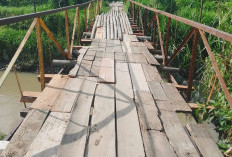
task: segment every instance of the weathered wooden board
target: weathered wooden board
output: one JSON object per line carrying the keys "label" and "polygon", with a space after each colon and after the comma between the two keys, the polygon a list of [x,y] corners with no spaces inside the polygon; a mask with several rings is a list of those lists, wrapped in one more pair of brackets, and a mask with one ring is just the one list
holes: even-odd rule
{"label": "weathered wooden board", "polygon": [[99,156],[100,157],[107,156],[112,157],[116,156],[115,137],[115,113],[114,108],[115,110],[114,89],[114,85],[110,84],[99,84],[96,91],[94,105],[91,124],[92,123],[91,129],[88,146],[88,151],[86,156],[93,157]]}
{"label": "weathered wooden board", "polygon": [[111,83],[115,83],[115,73],[114,68],[115,70],[114,63],[114,59],[108,58],[103,58],[102,61],[100,70],[99,75],[99,82]]}
{"label": "weathered wooden board", "polygon": [[138,63],[147,64],[148,63],[146,59],[143,54],[136,54],[132,53],[132,54],[134,58],[136,63]]}
{"label": "weathered wooden board", "polygon": [[125,54],[124,53],[116,52],[115,55],[115,60],[118,62],[125,62]]}
{"label": "weathered wooden board", "polygon": [[149,64],[159,66],[160,65],[158,61],[156,59],[149,51],[147,48],[148,47],[138,47],[138,48],[140,51],[146,58]]}
{"label": "weathered wooden board", "polygon": [[100,58],[98,59],[93,61],[92,68],[91,66],[90,76],[94,76],[98,77],[99,75],[99,73],[100,71],[102,58]]}
{"label": "weathered wooden board", "polygon": [[142,67],[146,78],[147,82],[150,81],[162,82],[162,79],[156,67],[154,66],[153,66],[146,64],[142,64]]}
{"label": "weathered wooden board", "polygon": [[164,91],[164,90],[159,82],[151,81],[149,82],[148,83],[149,87],[152,94],[155,100],[168,100],[168,99]]}
{"label": "weathered wooden board", "polygon": [[70,116],[70,113],[62,113],[52,112],[48,117],[45,122],[40,131],[33,142],[32,143],[28,151],[25,156],[26,157],[39,156],[43,157],[44,156],[55,157],[60,144],[64,133],[67,126],[67,122]]}
{"label": "weathered wooden board", "polygon": [[175,112],[171,112],[162,110],[160,110],[161,114],[160,117],[162,121],[163,126],[166,134],[168,138],[170,143],[174,149],[177,155],[177,156],[184,157],[188,156],[195,157],[199,157],[199,155],[196,149],[188,136],[182,126]]}
{"label": "weathered wooden board", "polygon": [[56,112],[62,112],[67,113],[71,112],[72,108],[76,101],[77,96],[80,92],[81,88],[84,78],[83,77],[79,77],[77,78],[69,78],[60,94],[59,95],[51,109],[51,111]]}
{"label": "weathered wooden board", "polygon": [[37,98],[32,105],[31,108],[39,109],[50,110],[54,103],[57,98],[62,90],[68,78],[67,76],[60,75],[58,74],[57,76],[56,74],[47,86],[43,91],[40,96],[40,97]]}
{"label": "weathered wooden board", "polygon": [[160,120],[158,114],[158,110],[156,106],[153,98],[150,92],[146,91],[136,91],[137,96],[141,111],[142,111],[142,115],[145,122],[145,123],[147,130],[156,130],[161,131],[163,128]]}
{"label": "weathered wooden board", "polygon": [[20,157],[25,155],[29,148],[31,144],[35,138],[43,124],[48,114],[48,110],[38,110],[32,109],[24,120],[19,128],[10,141],[10,142],[5,150],[5,153],[7,157],[15,156],[19,156]]}
{"label": "weathered wooden board", "polygon": [[97,51],[98,50],[90,50],[90,49],[86,52],[86,56],[87,55],[95,56]]}
{"label": "weathered wooden board", "polygon": [[88,127],[90,110],[93,99],[97,81],[97,78],[93,77],[89,77],[84,80],[82,88],[80,93],[78,96],[77,101],[74,107],[69,121],[60,146],[57,155],[57,157],[71,157],[75,154],[76,157],[83,157],[85,149],[87,132],[88,132]]}
{"label": "weathered wooden board", "polygon": [[147,84],[146,79],[144,75],[143,70],[141,66],[141,64],[131,63],[129,63],[130,74],[131,76],[133,87],[134,91],[138,90],[145,91],[149,91],[149,88]]}
{"label": "weathered wooden board", "polygon": [[97,28],[96,31],[95,38],[98,39],[102,39],[103,37],[103,27],[99,28]]}
{"label": "weathered wooden board", "polygon": [[219,149],[217,145],[210,136],[207,130],[200,124],[188,124],[186,127],[188,130],[190,134],[192,139],[193,139],[197,146],[203,157],[211,157],[213,156],[218,157],[222,157],[224,156]]}
{"label": "weathered wooden board", "polygon": [[89,76],[90,70],[92,65],[92,61],[82,60],[80,67],[80,68],[77,75],[80,76]]}
{"label": "weathered wooden board", "polygon": [[131,81],[130,77],[127,63],[118,63],[117,61],[116,66],[116,82],[117,82],[115,86],[116,98],[116,108],[117,126],[117,130],[118,152],[118,156],[134,156],[132,157],[141,156],[145,156],[144,153],[143,143],[142,141],[139,124],[136,108],[136,107],[133,101],[133,93]]}
{"label": "weathered wooden board", "polygon": [[95,57],[94,55],[85,55],[83,59],[84,60],[93,61]]}
{"label": "weathered wooden board", "polygon": [[190,108],[181,95],[175,87],[171,84],[165,83],[161,83],[162,86],[170,102],[173,106],[175,110],[176,111],[191,112],[192,112],[191,108]]}
{"label": "weathered wooden board", "polygon": [[80,67],[81,62],[84,56],[88,49],[89,48],[83,48],[79,50],[80,55],[78,57],[77,62],[73,69],[71,70],[70,71],[68,75],[68,76],[73,78],[76,77],[77,74]]}
{"label": "weathered wooden board", "polygon": [[115,54],[111,52],[107,52],[105,53],[104,54],[104,58],[107,58],[114,59],[115,55],[114,57]]}
{"label": "weathered wooden board", "polygon": [[159,110],[170,111],[174,112],[175,111],[173,106],[168,102],[170,101],[156,100],[155,101],[157,106]]}
{"label": "weathered wooden board", "polygon": [[151,130],[147,130],[147,126],[142,112],[141,107],[140,105],[137,105],[138,117],[139,117],[141,133],[143,138],[144,149],[147,157],[155,157],[159,156],[164,157],[175,157],[176,155],[167,138],[164,133],[158,132],[160,131]]}
{"label": "weathered wooden board", "polygon": [[140,49],[139,51],[138,47],[134,46],[130,46],[131,50],[132,53],[137,54],[141,54]]}
{"label": "weathered wooden board", "polygon": [[24,102],[33,103],[41,94],[41,92],[35,92],[29,91],[25,91],[24,90],[23,95],[21,98],[20,102]]}

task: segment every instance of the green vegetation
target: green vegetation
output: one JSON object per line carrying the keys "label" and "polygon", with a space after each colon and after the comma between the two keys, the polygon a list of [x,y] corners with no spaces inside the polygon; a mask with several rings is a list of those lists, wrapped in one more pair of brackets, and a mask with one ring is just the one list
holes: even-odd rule
{"label": "green vegetation", "polygon": [[[8,26],[0,26],[0,43],[1,51],[0,49],[1,59],[0,67],[8,64],[21,42],[32,22],[32,20],[29,20],[21,22],[15,23]],[[20,55],[16,63],[19,70],[26,71],[36,71],[38,68],[38,58],[37,53],[36,34],[34,29]],[[34,12],[34,8],[31,0],[18,1],[12,1],[6,0],[0,2],[0,18],[18,15],[27,14]],[[57,40],[65,50],[66,46],[65,20],[64,12],[62,12],[42,17],[44,21],[51,31]],[[43,30],[42,32],[42,39],[44,56],[45,64],[45,69],[49,69],[50,65],[49,60],[49,43],[51,47],[52,58],[56,59],[60,59],[62,58],[61,54],[55,46],[47,36]],[[73,5],[75,2],[75,0],[64,1],[60,0],[60,4],[54,0],[49,0],[48,4],[47,1],[41,0],[37,7],[37,11],[43,11],[55,8],[56,6],[60,6]],[[69,20],[69,25],[70,39],[72,33],[74,17],[75,17],[75,9],[68,10]],[[81,7],[80,12],[81,32],[85,31],[84,30],[84,11]],[[108,2],[104,2],[101,12],[108,10]],[[77,44],[77,40],[75,40],[73,44]],[[74,38],[77,39],[77,34]],[[16,2],[20,4],[17,6]],[[22,6],[25,4],[26,6]]]}
{"label": "green vegetation", "polygon": [[[232,111],[229,106],[228,102],[222,90],[218,80],[217,80],[210,100],[208,104],[216,107],[215,109],[207,111],[205,108],[197,110],[195,113],[199,120],[199,122],[208,121],[214,123],[220,136],[220,141],[218,144],[221,150],[224,151],[228,150],[232,145]],[[196,102],[199,104],[206,104],[208,97],[214,81],[215,73],[201,39],[199,41],[194,74],[195,73],[194,79],[195,91],[192,95],[192,101]],[[232,1],[222,0],[204,0],[204,4],[202,16],[202,23],[207,25],[232,34]],[[198,22],[200,14],[201,2],[200,0],[196,1],[178,0],[136,0],[145,5],[177,15]],[[225,81],[230,92],[232,91],[232,47],[230,43],[206,33],[210,45],[221,73]],[[188,70],[190,65],[190,61],[192,45],[192,41],[191,39],[171,64],[172,66],[179,67],[184,70],[181,76],[176,75],[179,83],[187,82],[188,74]],[[173,53],[183,40],[190,30],[190,27],[182,23],[171,20],[171,30],[170,35],[171,35],[169,47],[169,56]],[[167,22],[167,18],[159,14],[161,29],[164,38],[165,43],[165,38]],[[150,11],[149,15],[150,19],[154,15]],[[148,34],[149,36],[153,30],[148,30]]]}
{"label": "green vegetation", "polygon": [[5,138],[6,134],[0,132],[0,140],[3,140]]}

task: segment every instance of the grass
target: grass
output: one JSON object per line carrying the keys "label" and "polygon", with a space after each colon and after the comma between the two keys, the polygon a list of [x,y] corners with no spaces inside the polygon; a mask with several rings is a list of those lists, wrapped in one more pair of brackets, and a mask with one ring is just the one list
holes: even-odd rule
{"label": "grass", "polygon": [[4,139],[6,135],[6,134],[0,132],[0,141]]}

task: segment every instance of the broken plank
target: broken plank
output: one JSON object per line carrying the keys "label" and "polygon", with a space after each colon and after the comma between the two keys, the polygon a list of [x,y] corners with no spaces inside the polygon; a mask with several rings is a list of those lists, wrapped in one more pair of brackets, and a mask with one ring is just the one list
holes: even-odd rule
{"label": "broken plank", "polygon": [[136,107],[133,100],[133,92],[127,63],[118,63],[117,61],[116,66],[116,78],[117,82],[115,86],[116,90],[116,106],[117,128],[118,150],[118,156],[134,156],[132,157],[141,156],[145,156],[144,153],[142,138],[140,132],[140,130]]}
{"label": "broken plank", "polygon": [[35,92],[29,91],[25,91],[24,90],[23,95],[21,98],[20,102],[22,102],[33,103],[41,94],[41,92]]}
{"label": "broken plank", "polygon": [[162,79],[156,67],[151,65],[146,64],[142,64],[142,67],[146,78],[147,82],[151,81],[162,82]]}
{"label": "broken plank", "polygon": [[162,126],[161,122],[158,115],[158,110],[156,106],[153,98],[150,92],[144,91],[136,91],[137,96],[141,111],[142,111],[142,115],[145,122],[145,123],[147,130],[154,130],[161,131],[163,129]]}
{"label": "broken plank", "polygon": [[181,95],[175,87],[171,84],[165,83],[161,83],[162,86],[170,102],[173,106],[175,110],[176,111],[191,112],[192,112],[191,108],[190,108]]}
{"label": "broken plank", "polygon": [[41,96],[36,99],[32,105],[31,108],[39,109],[50,110],[54,103],[56,99],[59,95],[61,91],[62,91],[65,84],[68,78],[67,76],[63,76],[58,74],[53,77],[53,78],[47,86],[43,91],[41,94]]}
{"label": "broken plank", "polygon": [[80,76],[89,76],[90,70],[92,65],[92,61],[82,60],[80,67],[80,68],[77,75]]}
{"label": "broken plank", "polygon": [[138,90],[145,91],[149,91],[148,85],[147,84],[146,79],[144,75],[143,68],[142,70],[141,64],[131,63],[129,63],[130,74],[131,76],[133,87],[134,91]]}
{"label": "broken plank", "polygon": [[110,83],[115,83],[115,79],[114,64],[114,59],[108,58],[103,58],[102,61],[100,70],[99,75],[99,82]]}
{"label": "broken plank", "polygon": [[174,149],[175,153],[176,151],[177,156],[184,157],[188,156],[195,157],[199,157],[199,155],[196,149],[185,131],[180,122],[175,112],[171,112],[163,110],[160,110],[161,115],[160,116],[166,134],[168,138],[170,143]]}
{"label": "broken plank", "polygon": [[47,156],[51,157],[52,156],[56,156],[57,151],[59,147],[60,143],[66,128],[68,119],[69,119],[70,113],[58,113],[52,112],[48,117],[45,122],[40,131],[33,142],[32,143],[28,151],[25,156],[25,157],[38,156]]}
{"label": "broken plank", "polygon": [[100,72],[102,58],[98,58],[96,61],[96,58],[93,62],[90,73],[90,76],[94,76],[98,77],[99,75],[99,70]]}
{"label": "broken plank", "polygon": [[89,139],[87,156],[92,157],[99,156],[100,157],[107,156],[112,157],[116,156],[115,137],[115,110],[114,112],[115,107],[114,92],[114,85],[110,84],[99,84],[96,91],[94,105],[91,124],[92,123],[90,135]]}
{"label": "broken plank", "polygon": [[60,112],[67,113],[71,112],[72,109],[74,104],[75,104],[76,100],[77,97],[80,92],[81,88],[84,79],[83,77],[79,77],[77,78],[69,78],[66,83],[63,89],[59,95],[51,109],[52,112]]}
{"label": "broken plank", "polygon": [[191,136],[191,137],[196,144],[203,157],[210,157],[214,156],[217,157],[222,157],[224,156],[219,149],[218,146],[213,140],[210,136],[207,130],[200,124],[188,124],[186,127],[188,130]]}
{"label": "broken plank", "polygon": [[97,81],[97,78],[93,77],[87,77],[89,78],[85,78],[81,91],[77,98],[77,101],[74,106],[73,110],[63,137],[57,155],[57,157],[71,157],[75,154],[76,157],[83,157],[84,155],[86,140],[88,129],[89,118],[91,105],[93,100],[95,90]]}

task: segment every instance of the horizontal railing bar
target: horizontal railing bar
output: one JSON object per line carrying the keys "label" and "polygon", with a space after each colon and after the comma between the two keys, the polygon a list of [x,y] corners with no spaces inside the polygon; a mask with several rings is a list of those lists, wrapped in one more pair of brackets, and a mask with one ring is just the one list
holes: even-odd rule
{"label": "horizontal railing bar", "polygon": [[168,13],[163,11],[152,8],[149,7],[139,3],[132,0],[130,0],[130,2],[147,9],[148,10],[152,11],[159,14],[169,17],[180,22],[184,23],[188,25],[199,29],[204,31],[205,32],[209,33],[220,38],[230,42],[231,44],[232,42],[232,35],[228,33],[222,31],[206,25],[190,20],[185,18]]}
{"label": "horizontal railing bar", "polygon": [[91,0],[91,1],[80,4],[78,4],[70,6],[60,8],[56,9],[34,13],[23,15],[16,16],[3,18],[0,19],[0,26],[7,25],[18,22],[27,20],[37,18],[43,16],[52,14],[60,12],[71,9],[78,7],[80,7],[88,5],[88,4],[93,2],[97,0]]}

